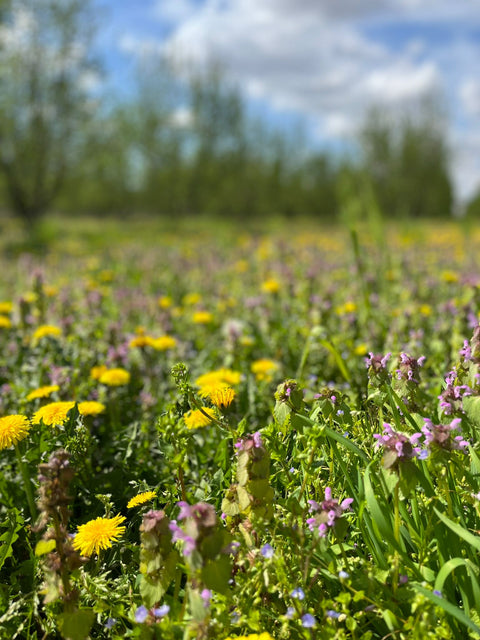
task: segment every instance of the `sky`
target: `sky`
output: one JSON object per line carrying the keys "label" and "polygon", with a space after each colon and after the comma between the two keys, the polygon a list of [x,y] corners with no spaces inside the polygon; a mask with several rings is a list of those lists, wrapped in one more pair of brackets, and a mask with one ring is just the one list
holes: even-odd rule
{"label": "sky", "polygon": [[435,96],[447,116],[449,145],[452,151],[452,167],[458,199],[466,200],[480,187],[480,0],[94,0],[99,9],[98,45],[105,58],[106,68],[118,84],[125,82],[126,74],[138,57],[166,53],[200,66],[214,60],[220,61],[228,79],[238,85],[251,105],[274,123],[286,127],[301,119],[314,147],[339,148],[354,135],[371,105],[382,106],[399,113],[429,96]]}

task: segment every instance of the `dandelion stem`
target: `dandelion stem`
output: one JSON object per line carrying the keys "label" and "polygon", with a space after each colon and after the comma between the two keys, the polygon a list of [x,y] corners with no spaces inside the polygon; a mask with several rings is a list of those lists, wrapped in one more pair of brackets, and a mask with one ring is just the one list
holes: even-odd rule
{"label": "dandelion stem", "polygon": [[26,496],[32,521],[32,525],[36,520],[37,514],[29,475],[21,453],[18,446],[16,446],[15,450],[18,463],[23,482],[24,489]]}

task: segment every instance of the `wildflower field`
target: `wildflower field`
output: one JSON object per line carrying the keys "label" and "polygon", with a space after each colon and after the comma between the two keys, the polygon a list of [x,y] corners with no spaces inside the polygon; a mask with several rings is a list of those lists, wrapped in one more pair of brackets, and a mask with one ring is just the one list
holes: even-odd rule
{"label": "wildflower field", "polygon": [[480,233],[459,226],[431,224],[407,230],[388,228],[378,233],[287,225],[254,231],[211,224],[174,233],[167,228],[146,231],[127,224],[122,233],[108,222],[52,236],[49,251],[41,255],[2,246],[0,296],[0,637],[27,639],[283,639],[480,638],[480,272],[478,261]]}

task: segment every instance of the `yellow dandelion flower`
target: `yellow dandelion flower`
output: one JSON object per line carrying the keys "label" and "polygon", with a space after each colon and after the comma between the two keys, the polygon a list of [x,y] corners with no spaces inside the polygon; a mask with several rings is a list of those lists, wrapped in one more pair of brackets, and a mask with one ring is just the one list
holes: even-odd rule
{"label": "yellow dandelion flower", "polygon": [[32,337],[34,341],[38,341],[44,337],[50,336],[57,337],[61,336],[61,328],[51,325],[40,325],[34,332]]}
{"label": "yellow dandelion flower", "polygon": [[197,304],[201,301],[201,295],[197,293],[187,293],[182,299],[182,303],[186,306],[193,306]]}
{"label": "yellow dandelion flower", "polygon": [[173,304],[173,299],[169,296],[161,296],[158,300],[158,306],[163,309],[167,309],[171,307]]}
{"label": "yellow dandelion flower", "polygon": [[448,270],[444,270],[441,274],[441,279],[446,282],[453,283],[455,283],[459,281],[459,276],[456,272]]}
{"label": "yellow dandelion flower", "polygon": [[45,398],[49,397],[52,393],[59,391],[59,385],[46,385],[48,386],[43,386],[36,389],[32,391],[27,395],[26,400],[31,401],[36,399]]}
{"label": "yellow dandelion flower", "polygon": [[99,382],[108,386],[120,386],[128,384],[130,380],[130,373],[122,368],[112,368],[104,371],[99,378]]}
{"label": "yellow dandelion flower", "polygon": [[207,311],[201,310],[194,312],[192,316],[192,321],[196,324],[208,324],[212,322],[213,320],[213,314]]}
{"label": "yellow dandelion flower", "polygon": [[365,356],[368,352],[368,348],[366,344],[362,343],[361,343],[354,348],[354,354],[360,356]]}
{"label": "yellow dandelion flower", "polygon": [[117,540],[124,532],[126,527],[121,525],[126,519],[124,516],[118,515],[112,518],[105,518],[99,517],[84,524],[79,526],[73,542],[74,549],[79,551],[83,556],[90,556],[112,546],[112,542]]}
{"label": "yellow dandelion flower", "polygon": [[239,341],[241,345],[246,347],[253,346],[255,342],[254,338],[251,336],[241,336],[239,340]]}
{"label": "yellow dandelion flower", "polygon": [[0,314],[4,314],[7,315],[11,313],[13,309],[13,305],[11,301],[3,301],[1,302],[0,303]]}
{"label": "yellow dandelion flower", "polygon": [[12,327],[12,325],[11,321],[8,317],[4,315],[0,315],[0,328],[8,329]]}
{"label": "yellow dandelion flower", "polygon": [[426,316],[430,316],[432,313],[432,307],[428,304],[422,304],[421,306],[420,304],[419,310],[420,314]]}
{"label": "yellow dandelion flower", "polygon": [[47,297],[53,297],[57,295],[58,293],[58,287],[51,285],[45,285],[43,289],[44,292]]}
{"label": "yellow dandelion flower", "polygon": [[279,369],[278,363],[272,360],[268,359],[258,359],[251,364],[251,370],[254,374],[258,382],[259,381],[271,381],[274,373]]}
{"label": "yellow dandelion flower", "polygon": [[232,387],[226,386],[218,387],[210,392],[209,398],[214,405],[220,409],[225,409],[229,407],[233,401],[236,395],[235,391]]}
{"label": "yellow dandelion flower", "polygon": [[261,288],[263,292],[268,293],[278,293],[280,290],[281,286],[279,281],[273,278],[271,278],[263,282]]}
{"label": "yellow dandelion flower", "polygon": [[226,388],[229,386],[225,382],[219,381],[220,382],[214,381],[213,383],[201,386],[198,393],[200,397],[205,398],[209,398],[212,393],[218,390]]}
{"label": "yellow dandelion flower", "polygon": [[78,409],[79,413],[83,416],[95,416],[102,413],[106,410],[106,406],[102,403],[97,401],[86,401],[78,403]]}
{"label": "yellow dandelion flower", "polygon": [[[213,409],[206,407],[202,407],[202,411],[198,409],[187,412],[184,416],[185,425],[190,429],[194,429],[203,427],[209,425],[212,421],[215,416],[215,413]],[[212,416],[211,418],[208,416]]]}
{"label": "yellow dandelion flower", "polygon": [[177,346],[177,341],[173,336],[164,335],[152,340],[151,346],[156,350],[161,351],[172,349]]}
{"label": "yellow dandelion flower", "polygon": [[130,341],[129,346],[131,348],[143,348],[147,346],[153,346],[154,339],[150,336],[142,335],[138,335]]}
{"label": "yellow dandelion flower", "polygon": [[29,419],[25,415],[9,415],[0,418],[0,450],[5,449],[17,444],[17,443],[25,438],[31,426]]}
{"label": "yellow dandelion flower", "polygon": [[234,270],[238,273],[243,273],[247,272],[249,268],[249,264],[247,260],[241,259],[234,264]]}
{"label": "yellow dandelion flower", "polygon": [[95,380],[99,380],[102,375],[107,371],[107,367],[104,365],[99,365],[92,367],[90,371],[90,377]]}
{"label": "yellow dandelion flower", "polygon": [[140,505],[144,504],[149,501],[156,497],[156,491],[146,491],[148,492],[141,493],[134,497],[130,499],[127,505],[127,508],[133,508]]}
{"label": "yellow dandelion flower", "polygon": [[62,402],[52,402],[42,407],[34,413],[32,420],[32,424],[39,424],[42,420],[45,425],[54,426],[63,425],[66,421],[68,417],[68,412],[75,406],[75,402],[71,401],[64,401]]}
{"label": "yellow dandelion flower", "polygon": [[223,383],[227,385],[232,386],[239,384],[241,379],[241,372],[225,368],[221,368],[204,374],[200,376],[196,379],[195,384],[201,388],[218,384]]}

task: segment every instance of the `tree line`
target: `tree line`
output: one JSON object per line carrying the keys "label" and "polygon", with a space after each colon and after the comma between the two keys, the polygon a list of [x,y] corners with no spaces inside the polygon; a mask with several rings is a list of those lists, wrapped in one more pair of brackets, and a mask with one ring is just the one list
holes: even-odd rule
{"label": "tree line", "polygon": [[46,212],[54,209],[70,215],[81,213],[133,215],[139,213],[175,215],[218,215],[242,218],[275,214],[286,216],[310,215],[332,220],[342,217],[353,202],[372,204],[387,218],[451,216],[455,201],[450,166],[450,151],[446,142],[446,122],[430,104],[402,116],[371,109],[348,153],[341,156],[311,146],[301,126],[288,130],[272,127],[265,118],[253,115],[239,87],[231,83],[218,64],[199,70],[181,68],[165,58],[140,58],[127,91],[104,91],[91,80],[98,76],[102,61],[92,57],[92,5],[86,0],[4,0],[0,7],[0,206],[16,214],[28,226],[34,226]]}

